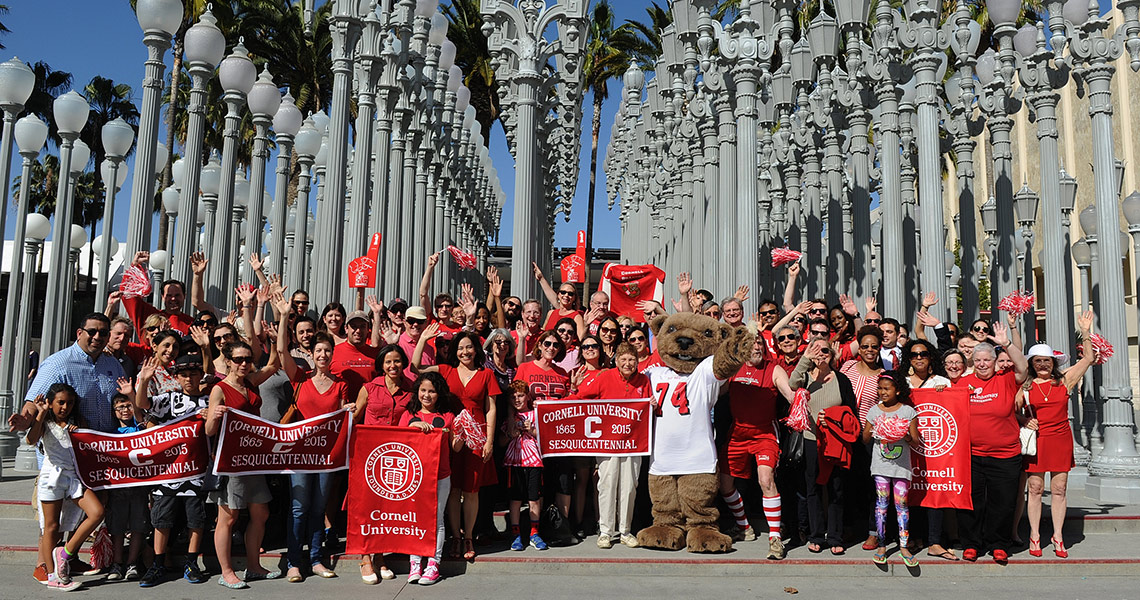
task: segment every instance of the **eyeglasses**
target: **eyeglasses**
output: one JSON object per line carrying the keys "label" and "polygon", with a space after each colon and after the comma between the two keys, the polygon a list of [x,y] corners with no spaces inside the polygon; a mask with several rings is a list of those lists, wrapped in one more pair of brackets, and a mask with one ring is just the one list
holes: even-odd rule
{"label": "eyeglasses", "polygon": [[109,328],[83,328],[82,330],[90,337],[105,337],[109,336],[110,330]]}
{"label": "eyeglasses", "polygon": [[596,351],[600,349],[600,344],[590,343],[592,344],[584,344],[580,346],[581,350],[585,351],[589,350]]}
{"label": "eyeglasses", "polygon": [[920,351],[918,352],[913,352],[911,355],[912,358],[930,358],[932,354],[928,351]]}
{"label": "eyeglasses", "polygon": [[236,364],[243,364],[252,362],[252,356],[232,356],[229,360]]}
{"label": "eyeglasses", "polygon": [[646,341],[646,337],[644,336],[632,336],[628,338],[629,343],[630,342],[642,342]]}
{"label": "eyeglasses", "polygon": [[761,316],[770,316],[779,314],[777,309],[770,309],[772,310],[760,311],[759,314]]}
{"label": "eyeglasses", "polygon": [[826,309],[822,308],[815,308],[808,310],[809,314],[824,314],[826,313]]}
{"label": "eyeglasses", "polygon": [[794,340],[798,337],[797,336],[793,334],[787,334],[789,335],[779,336],[775,339],[780,342]]}
{"label": "eyeglasses", "polygon": [[542,347],[546,348],[550,348],[557,347],[559,343],[551,340],[547,340],[543,342],[542,343]]}
{"label": "eyeglasses", "polygon": [[600,328],[600,332],[613,334],[618,332],[618,328],[608,327],[602,327],[604,328]]}
{"label": "eyeglasses", "polygon": [[971,330],[975,332],[980,332],[989,333],[990,329],[986,326],[974,326]]}
{"label": "eyeglasses", "polygon": [[133,410],[132,406],[128,404],[124,404],[124,405],[115,406],[114,409],[116,411]]}

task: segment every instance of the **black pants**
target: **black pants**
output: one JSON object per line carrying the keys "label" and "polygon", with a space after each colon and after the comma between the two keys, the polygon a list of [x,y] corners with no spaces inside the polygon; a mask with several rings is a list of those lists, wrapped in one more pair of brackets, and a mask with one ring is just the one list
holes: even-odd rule
{"label": "black pants", "polygon": [[816,441],[804,439],[804,471],[807,509],[809,525],[809,543],[831,546],[843,546],[844,478],[848,474],[839,469],[834,469],[826,484],[817,484],[816,479],[819,471],[817,445]]}
{"label": "black pants", "polygon": [[965,549],[973,549],[981,553],[999,549],[1008,552],[1011,544],[1012,523],[1019,480],[1022,468],[1022,457],[998,458],[971,456],[972,510],[959,510],[960,535]]}

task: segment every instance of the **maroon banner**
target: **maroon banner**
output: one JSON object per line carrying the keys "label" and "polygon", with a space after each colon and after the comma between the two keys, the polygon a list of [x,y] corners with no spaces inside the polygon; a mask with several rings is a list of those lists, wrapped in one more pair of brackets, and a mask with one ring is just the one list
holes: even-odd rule
{"label": "maroon banner", "polygon": [[352,412],[347,408],[283,426],[240,411],[230,410],[224,413],[214,466],[215,473],[222,475],[236,475],[331,472],[348,468],[348,444],[352,426]]}
{"label": "maroon banner", "polygon": [[204,433],[205,420],[195,413],[154,428],[128,434],[110,434],[87,429],[80,429],[70,433],[75,466],[80,479],[87,488],[98,490],[181,482],[205,475],[209,465],[209,451],[207,439]]}
{"label": "maroon banner", "polygon": [[549,400],[536,402],[538,443],[542,456],[622,456],[649,455],[652,445],[651,408],[650,399],[631,399],[627,400]]}
{"label": "maroon banner", "polygon": [[348,554],[398,553],[431,556],[435,553],[437,533],[438,477],[440,454],[446,429],[436,429],[428,434],[410,427],[358,426],[353,435],[347,497],[348,526],[346,548]]}
{"label": "maroon banner", "polygon": [[933,389],[917,389],[911,391],[911,398],[917,413],[917,427],[922,444],[912,448],[912,479],[910,491],[911,504],[931,508],[972,509],[971,490],[971,461],[969,403],[969,391],[965,388],[949,387],[940,392]]}

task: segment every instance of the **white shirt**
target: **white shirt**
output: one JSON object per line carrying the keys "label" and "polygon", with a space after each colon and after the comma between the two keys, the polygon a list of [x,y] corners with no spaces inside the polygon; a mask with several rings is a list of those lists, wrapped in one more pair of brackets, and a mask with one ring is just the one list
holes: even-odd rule
{"label": "white shirt", "polygon": [[666,366],[651,367],[644,372],[649,377],[654,401],[657,406],[653,446],[649,473],[655,475],[678,475],[716,472],[716,454],[712,421],[712,410],[717,400],[721,386],[726,381],[715,378],[712,366],[714,357],[710,356],[701,362],[691,375],[680,374]]}
{"label": "white shirt", "polygon": [[885,370],[895,370],[898,366],[895,360],[896,352],[899,360],[901,362],[902,349],[896,345],[897,346],[891,348],[881,347],[880,352],[880,356]]}

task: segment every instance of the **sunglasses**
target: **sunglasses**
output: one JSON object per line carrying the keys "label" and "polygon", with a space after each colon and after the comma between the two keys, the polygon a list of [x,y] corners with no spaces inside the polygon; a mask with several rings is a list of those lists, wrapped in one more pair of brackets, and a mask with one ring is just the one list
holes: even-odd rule
{"label": "sunglasses", "polygon": [[232,333],[228,333],[221,336],[214,336],[213,339],[216,342],[227,341],[225,340],[235,339],[235,337]]}
{"label": "sunglasses", "polygon": [[493,341],[493,344],[497,346],[500,345],[505,345],[508,343],[507,340],[503,339],[497,339]]}
{"label": "sunglasses", "polygon": [[707,316],[713,317],[715,318],[720,316],[721,313],[718,311],[709,311]]}
{"label": "sunglasses", "polygon": [[778,310],[774,309],[770,309],[772,310],[760,311],[759,314],[761,316],[769,316],[776,315],[778,314]]}
{"label": "sunglasses", "polygon": [[593,350],[591,351],[596,351],[600,349],[600,345],[592,343],[590,344],[584,344],[580,347],[582,351]]}
{"label": "sunglasses", "polygon": [[867,319],[864,321],[866,325],[876,325],[881,323],[881,319]]}
{"label": "sunglasses", "polygon": [[410,325],[421,325],[426,321],[424,320],[412,318],[406,318],[404,321]]}
{"label": "sunglasses", "polygon": [[234,356],[229,359],[232,363],[239,364],[244,364],[252,362],[252,356]]}
{"label": "sunglasses", "polygon": [[863,344],[858,347],[861,349],[876,349],[876,350],[880,349],[880,345],[869,345]]}
{"label": "sunglasses", "polygon": [[635,336],[637,337],[632,337],[628,338],[628,341],[633,342],[642,342],[646,341],[646,337],[642,336]]}
{"label": "sunglasses", "polygon": [[547,340],[542,343],[542,347],[547,348],[553,348],[558,346],[558,343],[551,340]]}
{"label": "sunglasses", "polygon": [[291,303],[295,306],[307,306],[311,303],[307,301],[294,301]]}
{"label": "sunglasses", "polygon": [[920,351],[918,352],[913,352],[911,355],[912,358],[930,358],[932,354],[928,351]]}
{"label": "sunglasses", "polygon": [[816,330],[814,330],[810,332],[814,336],[823,337],[827,337],[830,335],[830,331]]}
{"label": "sunglasses", "polygon": [[149,327],[144,327],[144,331],[149,332],[154,332],[159,330],[161,328],[158,326],[147,326]]}
{"label": "sunglasses", "polygon": [[556,330],[556,332],[561,335],[568,335],[573,333],[573,331],[568,329],[560,329]]}
{"label": "sunglasses", "polygon": [[85,328],[81,329],[90,337],[105,337],[109,336],[110,330],[109,328]]}
{"label": "sunglasses", "polygon": [[780,336],[776,337],[777,341],[781,342],[785,341],[796,340],[797,336],[793,334],[787,334],[789,335]]}
{"label": "sunglasses", "polygon": [[626,331],[624,330],[629,330],[633,328],[633,325],[627,324],[623,324],[619,326],[621,330]]}
{"label": "sunglasses", "polygon": [[808,310],[809,314],[824,314],[826,313],[826,309],[812,309]]}
{"label": "sunglasses", "polygon": [[559,290],[558,293],[560,295],[573,295],[576,293],[572,290]]}
{"label": "sunglasses", "polygon": [[507,302],[503,305],[507,308],[515,308],[521,306],[519,303],[515,302]]}
{"label": "sunglasses", "polygon": [[618,332],[618,328],[608,327],[603,327],[605,328],[600,328],[600,331],[605,333],[609,333],[613,334]]}
{"label": "sunglasses", "polygon": [[976,326],[972,328],[972,331],[976,332],[980,332],[989,333],[990,331],[989,327],[983,326]]}
{"label": "sunglasses", "polygon": [[801,323],[805,322],[807,320],[802,316],[797,316],[792,319],[792,322],[796,322]]}

